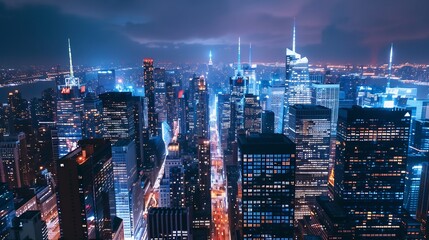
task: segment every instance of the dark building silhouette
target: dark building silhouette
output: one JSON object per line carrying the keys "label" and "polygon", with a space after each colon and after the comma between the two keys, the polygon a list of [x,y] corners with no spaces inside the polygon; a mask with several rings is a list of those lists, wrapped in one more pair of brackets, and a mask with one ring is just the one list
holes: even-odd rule
{"label": "dark building silhouette", "polygon": [[8,239],[21,240],[25,240],[29,239],[34,240],[48,240],[48,234],[46,224],[41,218],[41,214],[40,211],[27,211],[21,215],[13,220],[13,226],[10,230],[10,235],[9,233]]}
{"label": "dark building silhouette", "polygon": [[294,230],[295,174],[295,144],[282,134],[256,134],[247,136],[243,135],[238,135],[238,153],[241,164],[242,176],[241,182],[242,188],[242,211],[241,215],[242,229],[242,235],[243,239],[290,239],[294,238]]}
{"label": "dark building silhouette", "polygon": [[143,62],[144,74],[143,78],[144,78],[143,84],[144,84],[146,103],[147,101],[147,107],[148,125],[150,136],[154,136],[157,135],[158,119],[155,108],[155,89],[154,72],[153,59],[149,58],[145,58]]}
{"label": "dark building silhouette", "polygon": [[269,110],[266,110],[261,113],[261,133],[274,133],[275,125],[275,114],[274,112]]}
{"label": "dark building silhouette", "polygon": [[176,239],[185,240],[192,239],[191,228],[191,219],[189,210],[186,208],[150,208],[148,214],[148,240],[165,239]]}
{"label": "dark building silhouette", "polygon": [[340,109],[337,133],[337,157],[335,166],[334,179],[335,200],[339,202],[344,208],[349,217],[349,221],[353,224],[355,238],[384,238],[399,239],[401,235],[401,218],[403,214],[404,182],[406,169],[408,141],[411,116],[407,110],[375,108],[363,108],[355,106],[351,109]]}
{"label": "dark building silhouette", "polygon": [[114,202],[113,171],[112,162],[112,153],[110,141],[101,139],[79,140],[79,147],[62,158],[58,162],[58,184],[57,188],[59,217],[60,221],[61,235],[61,239],[112,239],[112,229],[111,216],[115,213]]}

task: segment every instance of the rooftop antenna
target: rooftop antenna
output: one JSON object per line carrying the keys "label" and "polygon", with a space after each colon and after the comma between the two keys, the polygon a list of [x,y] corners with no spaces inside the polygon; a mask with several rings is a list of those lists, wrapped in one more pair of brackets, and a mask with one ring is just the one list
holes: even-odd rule
{"label": "rooftop antenna", "polygon": [[250,42],[249,51],[249,68],[251,68],[252,62],[252,45]]}
{"label": "rooftop antenna", "polygon": [[241,41],[239,36],[238,43],[238,58],[237,69],[239,73],[241,70],[241,53],[240,49]]}
{"label": "rooftop antenna", "polygon": [[209,56],[209,63],[207,64],[212,65],[213,65],[212,58],[212,52],[210,49]]}
{"label": "rooftop antenna", "polygon": [[390,83],[392,71],[392,67],[393,51],[393,43],[391,43],[390,54],[389,59],[388,72],[389,70],[388,75],[387,89],[388,88],[390,88]]}
{"label": "rooftop antenna", "polygon": [[72,56],[71,49],[70,38],[68,38],[68,46],[69,56],[70,72],[70,77],[73,78],[74,78],[73,66],[72,61]]}
{"label": "rooftop antenna", "polygon": [[292,51],[295,52],[296,48],[296,29],[295,18],[294,18],[293,33],[293,40],[292,47]]}

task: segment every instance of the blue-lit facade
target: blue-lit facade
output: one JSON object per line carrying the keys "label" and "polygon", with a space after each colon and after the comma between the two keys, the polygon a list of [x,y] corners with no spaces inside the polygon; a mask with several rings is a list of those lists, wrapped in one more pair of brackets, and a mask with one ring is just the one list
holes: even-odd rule
{"label": "blue-lit facade", "polygon": [[0,183],[0,239],[6,239],[8,235],[8,230],[12,225],[12,219],[15,217],[14,198],[13,192],[8,189],[8,185],[5,183]]}
{"label": "blue-lit facade", "polygon": [[301,55],[289,49],[286,49],[286,75],[284,96],[283,125],[283,133],[288,135],[289,113],[289,108],[295,104],[311,104],[311,81],[309,76],[308,65],[308,59],[305,57],[301,59]]}
{"label": "blue-lit facade", "polygon": [[420,187],[420,183],[422,175],[422,164],[427,160],[425,155],[420,153],[411,153],[408,155],[407,170],[405,178],[404,201],[404,207],[410,215],[414,218],[416,217],[416,214],[419,196]]}
{"label": "blue-lit facade", "polygon": [[136,148],[134,140],[121,139],[112,146],[112,157],[114,181],[116,212],[116,216],[123,220],[124,232],[124,237],[128,240],[141,239],[141,230],[143,223],[143,200],[142,191],[138,180],[136,158]]}
{"label": "blue-lit facade", "polygon": [[63,156],[77,148],[77,144],[79,140],[83,137],[82,129],[83,109],[83,99],[85,92],[85,86],[61,86],[59,90],[59,98],[57,102],[57,129],[58,131],[59,157],[63,157]]}

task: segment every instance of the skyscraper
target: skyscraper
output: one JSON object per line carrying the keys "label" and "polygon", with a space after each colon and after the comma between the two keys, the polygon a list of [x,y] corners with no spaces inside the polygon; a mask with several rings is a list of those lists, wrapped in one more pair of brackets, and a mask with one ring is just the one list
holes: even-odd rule
{"label": "skyscraper", "polygon": [[20,188],[24,186],[31,186],[35,179],[35,168],[34,163],[30,162],[28,156],[26,142],[26,138],[25,134],[21,132],[17,135],[4,137],[4,138],[0,143],[0,172],[1,182],[8,183],[9,187],[14,188]]}
{"label": "skyscraper", "polygon": [[222,150],[225,151],[228,147],[228,137],[229,131],[231,124],[231,111],[230,96],[227,94],[218,94],[217,97],[217,118],[219,137]]}
{"label": "skyscraper", "polygon": [[274,112],[275,114],[275,133],[283,133],[283,115],[284,107],[285,87],[284,82],[278,81],[274,81],[271,88],[271,94],[269,100],[269,104],[268,109]]}
{"label": "skyscraper", "polygon": [[101,138],[103,135],[102,112],[102,103],[100,99],[96,95],[92,93],[88,93],[86,97],[84,98],[83,103],[83,108],[82,131],[82,138],[84,139]]}
{"label": "skyscraper", "polygon": [[21,215],[13,220],[13,226],[10,231],[9,239],[20,240],[30,239],[37,240],[48,240],[48,234],[46,224],[41,218],[41,214],[40,211],[27,211]]}
{"label": "skyscraper", "polygon": [[294,208],[295,188],[294,184],[295,180],[295,144],[281,134],[257,134],[249,136],[239,135],[238,139],[239,159],[241,162],[242,182],[242,229],[243,239],[293,239],[294,235]]}
{"label": "skyscraper", "polygon": [[261,133],[274,133],[275,125],[275,114],[274,112],[269,110],[266,110],[261,113]]}
{"label": "skyscraper", "polygon": [[116,216],[123,220],[124,232],[125,239],[141,239],[141,229],[143,226],[143,200],[144,198],[138,176],[138,170],[136,160],[136,150],[135,141],[131,139],[121,139],[112,146],[112,158],[114,181],[116,212]]}
{"label": "skyscraper", "polygon": [[312,84],[312,90],[313,88],[312,97],[312,104],[323,106],[331,109],[331,134],[336,136],[336,131],[338,118],[339,102],[339,94],[340,84]]}
{"label": "skyscraper", "polygon": [[187,208],[150,208],[148,215],[148,240],[165,239],[175,239],[188,240],[192,239],[191,228],[190,213]]}
{"label": "skyscraper", "polygon": [[404,201],[403,207],[407,210],[411,217],[415,218],[416,216],[417,207],[419,199],[420,185],[422,177],[422,172],[424,164],[428,160],[428,156],[422,153],[415,153],[409,152],[407,159],[407,170],[405,178]]}
{"label": "skyscraper", "polygon": [[317,105],[305,105],[297,104],[290,107],[289,124],[289,137],[296,145],[296,161],[295,184],[295,219],[302,219],[303,216],[310,215],[310,206],[314,205],[316,196],[327,195],[328,189],[328,172],[331,134],[330,132],[331,126],[331,110],[325,107]]}
{"label": "skyscraper", "polygon": [[339,114],[337,137],[338,141],[334,177],[335,200],[341,203],[354,226],[356,238],[366,238],[371,237],[399,239],[404,191],[404,181],[406,169],[408,140],[411,116],[409,111],[396,109],[363,108],[355,106],[351,109],[340,109]]}
{"label": "skyscraper", "polygon": [[155,89],[154,87],[155,101],[155,110],[158,116],[158,122],[161,122],[166,121],[167,116],[166,99],[166,70],[163,68],[154,68],[153,75],[154,83]]}
{"label": "skyscraper", "polygon": [[250,132],[256,133],[261,132],[261,114],[262,110],[258,96],[251,94],[245,94],[244,103],[244,129]]}
{"label": "skyscraper", "polygon": [[148,126],[150,135],[153,136],[157,135],[158,119],[155,108],[155,89],[154,72],[153,59],[149,58],[145,58],[143,62],[144,74],[144,81],[145,97],[147,102],[147,106]]}
{"label": "skyscraper", "polygon": [[113,172],[111,146],[108,140],[99,139],[79,140],[79,147],[60,159],[58,162],[58,208],[61,232],[61,237],[68,239],[112,239],[112,234],[111,215],[114,201]]}
{"label": "skyscraper", "polygon": [[59,93],[57,103],[57,120],[58,140],[59,148],[58,152],[60,157],[65,156],[69,152],[77,148],[77,143],[82,137],[82,127],[83,105],[83,98],[85,94],[85,86],[81,86],[79,78],[74,77],[71,53],[70,40],[69,41],[69,50],[70,74],[65,79],[65,85],[59,85]]}
{"label": "skyscraper", "polygon": [[209,113],[210,115],[209,108],[209,97],[208,93],[207,84],[203,76],[201,76],[198,80],[197,98],[196,109],[196,132],[195,136],[198,138],[209,138]]}
{"label": "skyscraper", "polygon": [[15,215],[14,201],[14,197],[13,193],[8,186],[9,185],[1,181],[0,186],[0,239],[6,239],[6,238],[8,234],[8,230],[12,225],[12,220]]}
{"label": "skyscraper", "polygon": [[100,94],[106,92],[113,92],[116,88],[116,81],[115,70],[113,69],[109,69],[111,70],[99,70],[97,73],[98,80],[97,85],[97,94]]}
{"label": "skyscraper", "polygon": [[110,140],[114,145],[117,141],[122,138],[128,138],[133,139],[135,135],[135,129],[133,109],[133,103],[132,96],[130,92],[110,92],[99,95],[102,102],[103,108],[102,112],[103,132],[103,137]]}
{"label": "skyscraper", "polygon": [[417,120],[414,122],[415,126],[415,133],[412,145],[410,146],[415,150],[421,152],[429,152],[429,119],[420,119],[422,120]]}
{"label": "skyscraper", "polygon": [[311,104],[311,82],[309,77],[308,64],[308,59],[305,57],[301,58],[301,55],[295,51],[295,25],[293,31],[293,50],[286,49],[286,75],[284,97],[283,125],[283,133],[288,134],[289,109],[292,105],[297,104]]}
{"label": "skyscraper", "polygon": [[211,218],[211,194],[210,190],[211,186],[211,164],[210,147],[210,143],[208,139],[200,138],[198,141],[198,186],[197,190],[199,194],[195,196],[199,196],[198,199],[194,199],[195,203],[195,208],[193,214],[193,227],[195,234],[202,238],[210,238]]}

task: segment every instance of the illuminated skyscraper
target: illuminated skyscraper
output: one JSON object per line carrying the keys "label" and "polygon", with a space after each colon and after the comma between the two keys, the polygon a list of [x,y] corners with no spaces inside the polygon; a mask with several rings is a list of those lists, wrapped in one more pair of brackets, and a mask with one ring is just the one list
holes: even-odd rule
{"label": "illuminated skyscraper", "polygon": [[293,50],[286,49],[286,78],[285,83],[283,121],[283,133],[288,134],[289,108],[295,104],[311,104],[311,82],[309,77],[308,64],[308,60],[306,57],[302,58],[300,54],[295,51],[295,25],[293,31]]}
{"label": "illuminated skyscraper", "polygon": [[248,95],[249,94],[260,95],[259,92],[259,85],[257,80],[256,79],[256,64],[254,65],[252,65],[252,46],[250,42],[249,49],[249,62],[247,66],[247,67],[244,68],[243,72],[243,76],[249,79],[249,86],[247,90]]}
{"label": "illuminated skyscraper", "polygon": [[261,132],[261,116],[262,110],[258,96],[251,94],[245,94],[244,103],[244,129],[247,131],[255,133]]}
{"label": "illuminated skyscraper", "polygon": [[57,120],[58,140],[59,148],[58,152],[60,158],[73,150],[77,147],[77,143],[82,137],[83,100],[85,93],[85,86],[81,86],[79,78],[74,77],[71,53],[70,40],[69,41],[69,49],[70,71],[70,75],[65,78],[65,85],[59,86],[59,94],[57,102]]}
{"label": "illuminated skyscraper", "polygon": [[420,185],[421,180],[422,176],[422,171],[424,163],[428,161],[428,156],[422,153],[418,153],[409,152],[407,159],[407,170],[405,178],[404,201],[404,207],[413,218],[417,217],[416,216],[417,207],[419,199]]}
{"label": "illuminated skyscraper", "polygon": [[275,127],[274,123],[275,119],[275,115],[273,111],[266,110],[261,113],[261,133],[274,133],[274,127]]}
{"label": "illuminated skyscraper", "polygon": [[283,131],[283,113],[284,109],[283,104],[284,106],[285,89],[284,82],[279,81],[275,81],[272,85],[271,90],[271,94],[269,100],[269,104],[268,109],[274,112],[275,114],[275,133],[282,133]]}
{"label": "illuminated skyscraper", "polygon": [[221,147],[224,152],[228,147],[228,136],[231,124],[231,111],[230,96],[227,94],[218,94],[217,97],[217,119],[219,135]]}
{"label": "illuminated skyscraper", "polygon": [[414,139],[413,143],[411,147],[415,150],[421,152],[429,152],[429,119],[424,119],[420,120],[417,120],[414,122],[415,126],[415,132]]}
{"label": "illuminated skyscraper", "polygon": [[113,178],[112,155],[111,145],[109,141],[97,139],[79,141],[79,147],[60,159],[58,162],[58,208],[61,232],[61,238],[70,239],[112,239],[112,226],[111,215],[113,215],[114,191]]}
{"label": "illuminated skyscraper", "polygon": [[96,95],[92,93],[88,93],[86,97],[84,98],[83,103],[83,108],[82,131],[83,139],[101,138],[103,134],[102,113],[102,103],[100,99]]}
{"label": "illuminated skyscraper", "polygon": [[112,146],[112,159],[114,179],[115,200],[116,208],[116,216],[123,220],[125,239],[141,239],[141,237],[143,222],[144,198],[138,176],[138,171],[136,159],[136,148],[134,140],[126,139],[121,139]]}
{"label": "illuminated skyscraper", "polygon": [[230,93],[231,115],[230,120],[231,118],[231,123],[229,135],[229,142],[228,146],[230,147],[232,146],[231,142],[236,142],[237,131],[244,128],[244,95],[246,94],[249,83],[249,79],[243,75],[243,71],[241,67],[241,59],[240,42],[239,38],[238,49],[238,59],[237,68],[235,71],[235,76],[230,78]]}
{"label": "illuminated skyscraper", "polygon": [[116,83],[115,70],[111,69],[112,70],[101,70],[97,72],[98,77],[97,90],[97,94],[100,94],[106,92],[112,92],[116,90]]}
{"label": "illuminated skyscraper", "polygon": [[195,136],[198,138],[209,138],[209,113],[210,115],[209,108],[209,97],[208,93],[207,84],[203,76],[201,76],[198,81],[197,97],[196,110],[196,132]]}
{"label": "illuminated skyscraper", "polygon": [[305,216],[310,215],[310,206],[314,205],[316,196],[327,195],[328,189],[328,172],[331,134],[330,132],[331,126],[331,110],[325,107],[317,105],[304,105],[298,104],[290,107],[289,124],[289,137],[296,145],[296,161],[295,184],[295,219],[301,219]]}
{"label": "illuminated skyscraper", "polygon": [[10,188],[20,188],[24,186],[31,186],[34,181],[35,177],[35,168],[34,163],[29,161],[27,150],[26,141],[26,135],[22,132],[17,135],[4,137],[4,139],[0,141],[0,182],[8,183]]}
{"label": "illuminated skyscraper", "polygon": [[12,220],[15,215],[14,200],[14,196],[7,183],[1,182],[0,185],[0,239],[7,239],[8,231],[8,230],[12,225]]}
{"label": "illuminated skyscraper", "polygon": [[339,94],[340,84],[312,84],[312,90],[313,88],[312,97],[312,104],[323,106],[331,109],[331,134],[336,136],[337,123],[338,119],[339,101]]}
{"label": "illuminated skyscraper", "polygon": [[195,207],[193,214],[193,227],[195,234],[199,236],[202,239],[209,239],[210,235],[211,221],[211,191],[210,193],[211,185],[211,165],[210,146],[210,142],[208,139],[200,138],[198,141],[198,185],[197,192],[196,196],[200,196],[196,199],[194,199]]}
{"label": "illuminated skyscraper", "polygon": [[167,117],[166,95],[166,70],[163,68],[154,68],[153,75],[154,86],[155,102],[155,110],[158,116],[158,122],[161,122],[166,121]]}
{"label": "illuminated skyscraper", "polygon": [[294,235],[294,208],[295,188],[294,184],[295,180],[295,144],[281,134],[256,134],[251,136],[239,135],[238,140],[238,155],[241,162],[242,184],[242,213],[241,215],[243,239],[293,239]]}
{"label": "illuminated skyscraper", "polygon": [[157,135],[158,119],[155,108],[155,87],[154,74],[153,59],[149,58],[145,58],[143,62],[144,72],[144,82],[145,96],[147,103],[147,109],[148,123],[149,133],[152,137],[153,136]]}
{"label": "illuminated skyscraper", "polygon": [[416,218],[421,224],[421,229],[426,238],[429,237],[429,197],[428,193],[429,189],[429,164],[427,160],[427,159],[422,163],[421,168],[421,172],[418,198],[416,212]]}
{"label": "illuminated skyscraper", "polygon": [[114,145],[117,141],[122,138],[126,138],[133,139],[135,135],[135,129],[133,109],[133,101],[132,96],[130,92],[110,92],[99,95],[102,102],[103,108],[102,113],[103,129],[103,137],[110,140]]}
{"label": "illuminated skyscraper", "polygon": [[407,158],[408,139],[409,135],[411,115],[407,110],[374,108],[363,108],[355,106],[351,109],[340,109],[339,114],[337,137],[338,142],[334,175],[335,181],[334,186],[335,198],[344,208],[354,226],[356,238],[362,239],[370,237],[400,239],[401,217],[403,213],[402,207],[404,195],[404,186]]}

